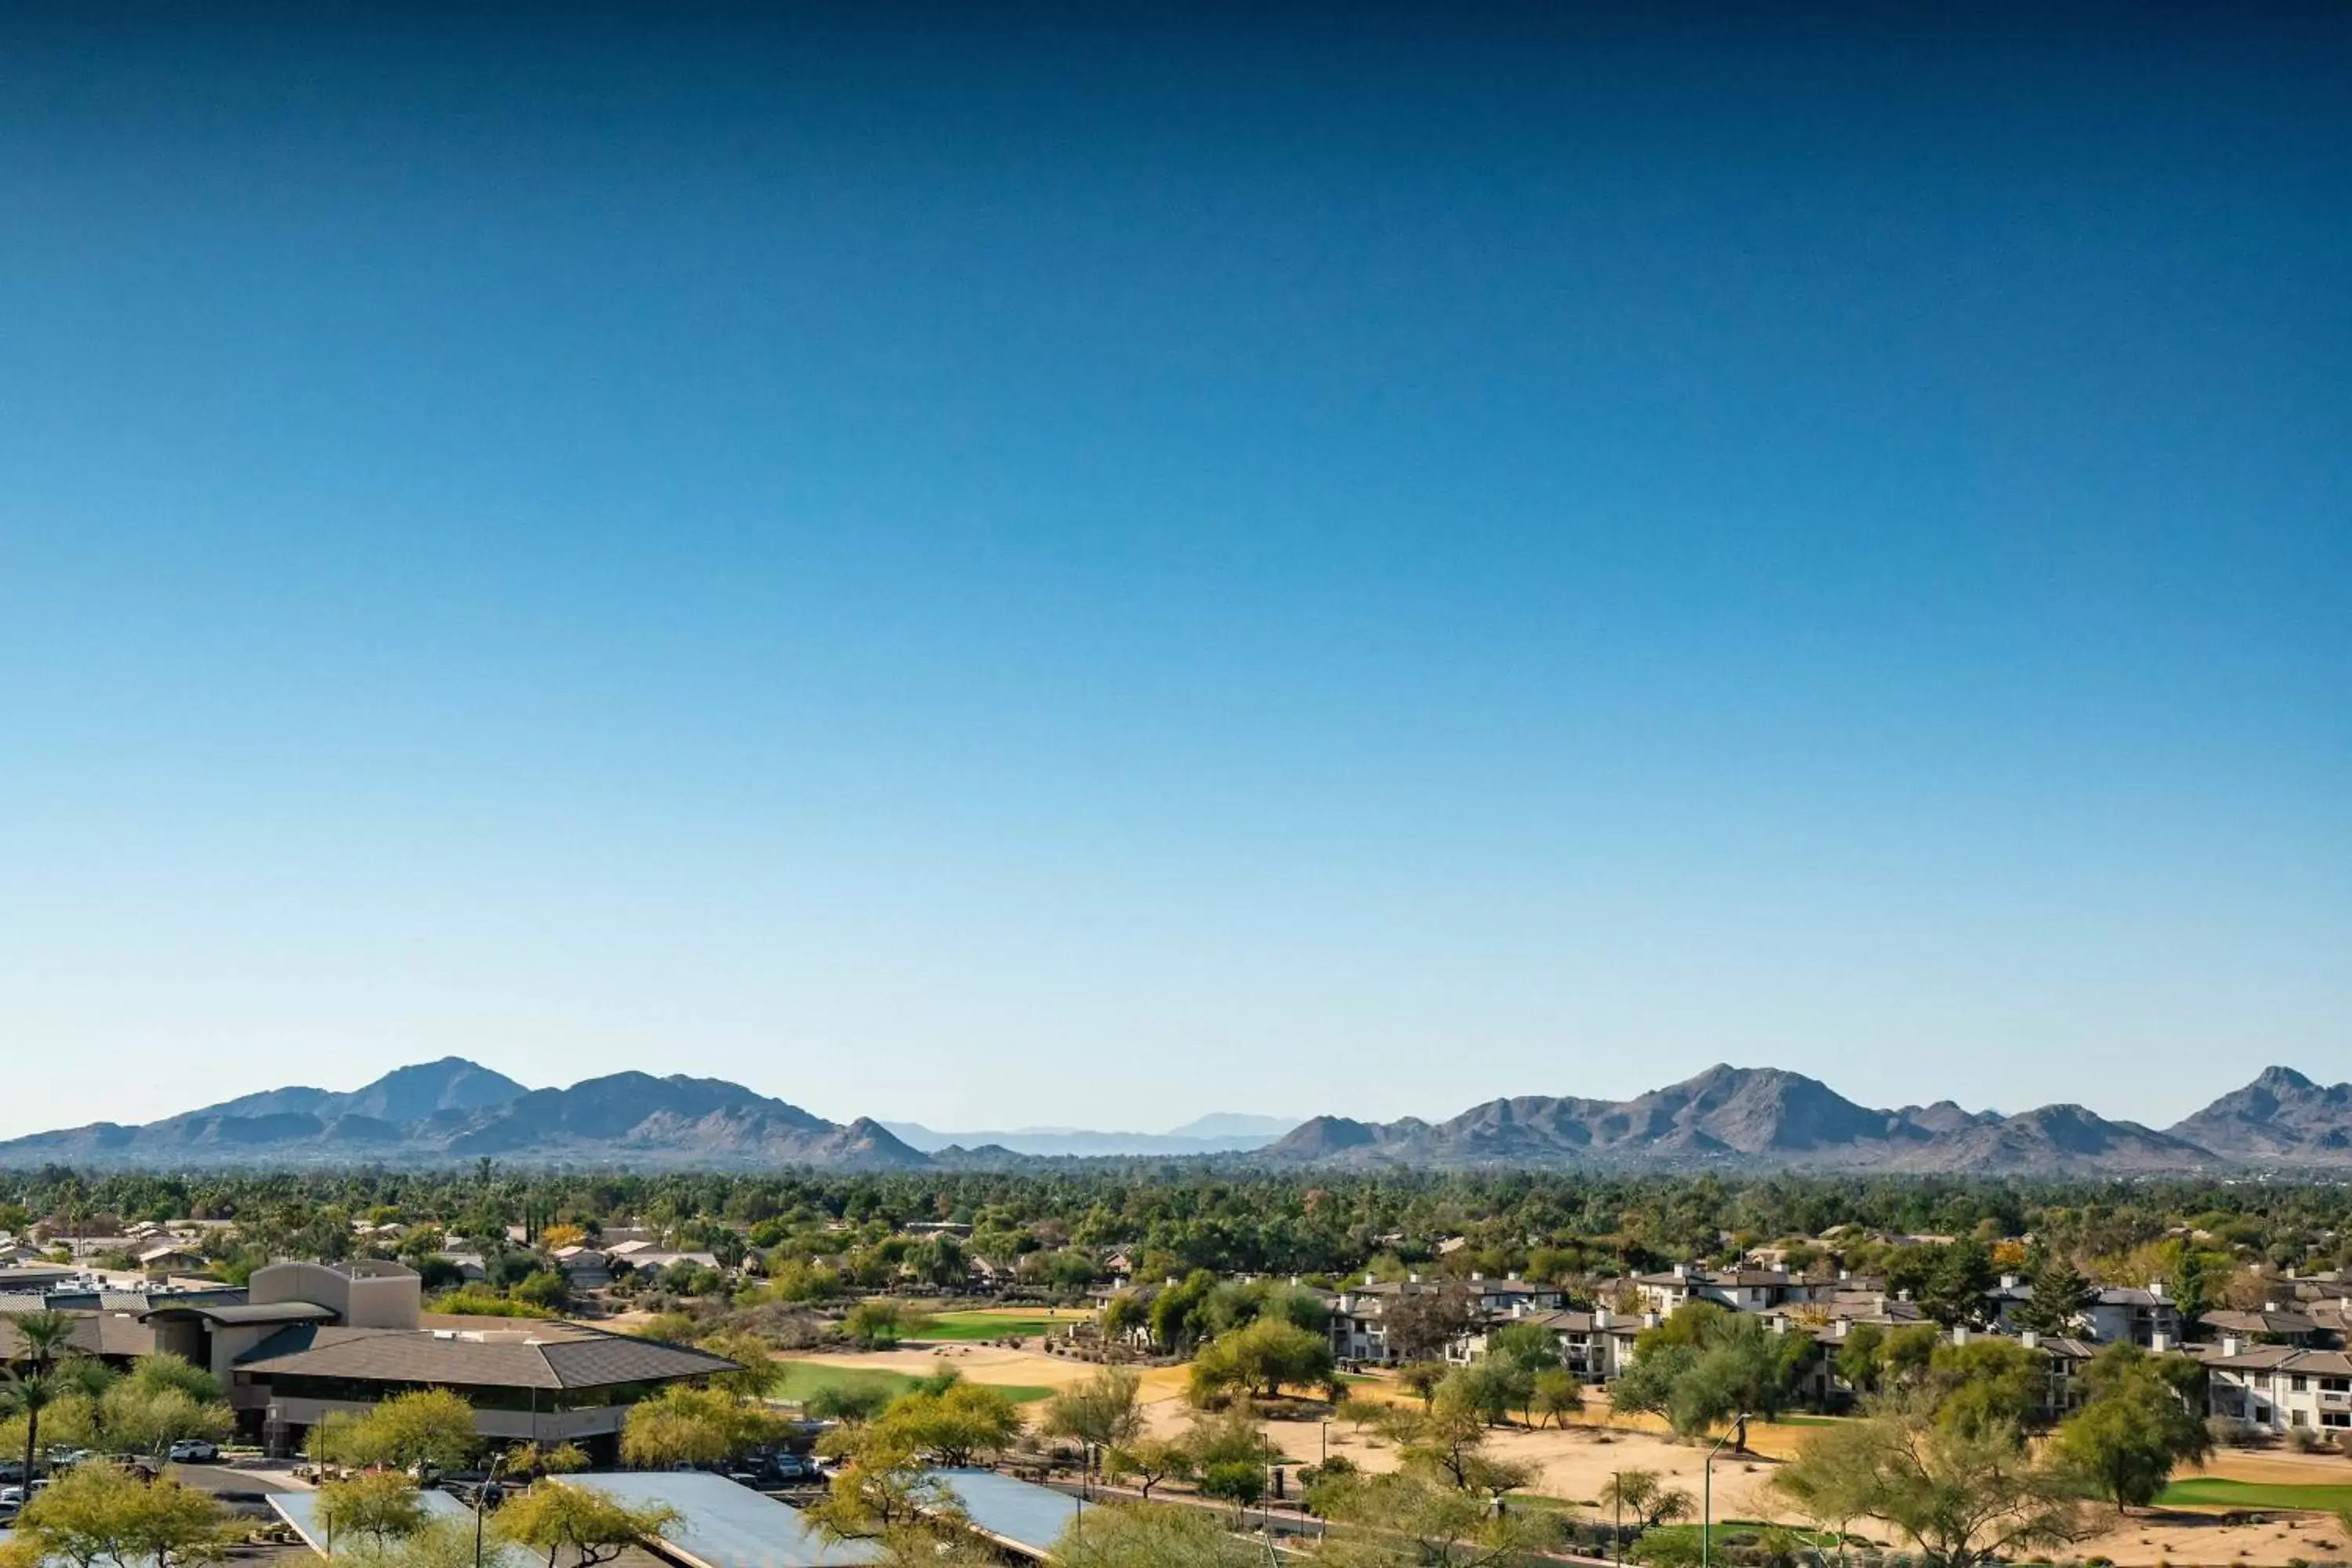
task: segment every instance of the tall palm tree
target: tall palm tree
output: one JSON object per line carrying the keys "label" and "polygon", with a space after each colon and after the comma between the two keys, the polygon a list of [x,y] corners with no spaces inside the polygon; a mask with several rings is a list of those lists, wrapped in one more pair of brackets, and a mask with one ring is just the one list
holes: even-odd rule
{"label": "tall palm tree", "polygon": [[23,1479],[28,1496],[33,1477],[40,1412],[68,1392],[56,1374],[59,1363],[72,1354],[71,1337],[78,1321],[68,1314],[49,1310],[22,1314],[13,1319],[17,1347],[5,1391],[8,1405],[26,1417],[26,1430]]}

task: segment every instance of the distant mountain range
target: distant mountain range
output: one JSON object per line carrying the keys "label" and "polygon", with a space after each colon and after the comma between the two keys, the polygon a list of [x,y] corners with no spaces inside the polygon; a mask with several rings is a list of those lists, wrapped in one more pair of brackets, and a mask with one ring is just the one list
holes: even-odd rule
{"label": "distant mountain range", "polygon": [[138,1127],[106,1122],[0,1142],[0,1166],[58,1163],[122,1167],[436,1165],[483,1158],[540,1165],[764,1168],[801,1164],[849,1170],[1003,1168],[1056,1156],[1208,1156],[1234,1165],[1814,1169],[1991,1174],[2127,1174],[2267,1168],[2352,1170],[2352,1083],[2326,1087],[2277,1066],[2167,1131],[2104,1118],[2079,1105],[2051,1105],[2011,1116],[1943,1102],[1889,1110],[1862,1107],[1801,1073],[1722,1066],[1625,1101],[1538,1096],[1493,1100],[1443,1121],[1367,1122],[1325,1115],[1295,1126],[1276,1118],[1224,1112],[1158,1135],[1041,1128],[1015,1133],[943,1133],[863,1118],[841,1124],[724,1080],[629,1072],[533,1090],[483,1066],[452,1058],[401,1068],[349,1094],[298,1086],[255,1094]]}
{"label": "distant mountain range", "polygon": [[444,1164],[481,1158],[544,1164],[765,1166],[803,1163],[848,1169],[922,1166],[928,1159],[866,1118],[841,1125],[724,1080],[627,1072],[587,1080],[567,1089],[530,1089],[476,1063],[453,1058],[399,1069],[350,1095],[297,1087],[252,1095],[142,1126],[100,1123],[0,1142],[0,1166],[57,1163],[119,1166]]}
{"label": "distant mountain range", "polygon": [[1816,1079],[1781,1069],[1717,1066],[1688,1080],[1623,1101],[1539,1097],[1492,1100],[1440,1123],[1411,1118],[1381,1124],[1323,1116],[1306,1122],[1261,1152],[1268,1162],[1348,1165],[1552,1165],[1856,1168],[1902,1172],[2057,1174],[2180,1172],[2253,1165],[2352,1164],[2352,1084],[2325,1089],[2294,1070],[2278,1067],[2168,1131],[2107,1119],[2078,1105],[2052,1105],[2013,1115],[1969,1110],[1948,1101],[1895,1110],[1873,1110],[1846,1100]]}
{"label": "distant mountain range", "polygon": [[1253,1152],[1266,1146],[1299,1124],[1297,1119],[1227,1112],[1209,1114],[1163,1133],[1102,1131],[1064,1127],[1035,1127],[1000,1131],[944,1132],[913,1122],[886,1121],[882,1124],[909,1146],[927,1152],[992,1146],[1032,1157],[1128,1157],[1200,1156]]}

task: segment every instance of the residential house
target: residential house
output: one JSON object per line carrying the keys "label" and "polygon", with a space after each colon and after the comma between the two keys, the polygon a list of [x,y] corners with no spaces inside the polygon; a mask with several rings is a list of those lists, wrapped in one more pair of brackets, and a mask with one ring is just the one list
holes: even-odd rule
{"label": "residential house", "polygon": [[[2145,1287],[2110,1287],[2098,1289],[2088,1305],[2074,1314],[2071,1323],[2082,1338],[2098,1345],[2126,1341],[2148,1349],[2179,1344],[2183,1335],[2177,1306],[2169,1298],[2165,1284],[2160,1280]],[[1997,1330],[2005,1333],[2019,1333],[2018,1312],[2033,1300],[2033,1285],[2014,1274],[2003,1275],[1985,1296]]]}
{"label": "residential house", "polygon": [[2323,1326],[2316,1318],[2299,1311],[2285,1310],[2277,1302],[2268,1302],[2259,1310],[2216,1310],[2203,1313],[2200,1325],[2212,1334],[2235,1336],[2252,1344],[2280,1343],[2306,1348],[2334,1348],[2338,1342],[2336,1331]]}
{"label": "residential house", "polygon": [[1735,1311],[1758,1312],[1813,1300],[1815,1296],[1853,1287],[1858,1283],[1848,1276],[1813,1278],[1791,1273],[1784,1268],[1715,1271],[1678,1263],[1667,1273],[1633,1276],[1628,1282],[1640,1298],[1643,1310],[1667,1316],[1689,1301],[1705,1300]]}
{"label": "residential house", "polygon": [[1447,1360],[1467,1364],[1485,1355],[1494,1332],[1519,1324],[1532,1324],[1549,1331],[1556,1342],[1562,1365],[1587,1383],[1605,1383],[1622,1375],[1633,1359],[1634,1342],[1643,1328],[1655,1323],[1655,1316],[1625,1315],[1602,1306],[1589,1311],[1567,1309],[1534,1310],[1520,1304],[1507,1313],[1490,1315],[1447,1348]]}
{"label": "residential house", "polygon": [[2178,1344],[2182,1337],[2177,1305],[2169,1299],[2165,1282],[2158,1279],[2145,1288],[2112,1287],[2099,1289],[2091,1304],[2075,1320],[2086,1329],[2084,1337],[2098,1344],[2129,1342],[2152,1350]]}
{"label": "residential house", "polygon": [[1381,1281],[1368,1273],[1361,1283],[1342,1288],[1332,1296],[1330,1323],[1334,1356],[1341,1361],[1390,1365],[1402,1359],[1389,1345],[1387,1312],[1392,1303],[1406,1297],[1454,1289],[1465,1292],[1470,1311],[1480,1320],[1507,1315],[1517,1307],[1530,1311],[1559,1310],[1565,1304],[1565,1296],[1559,1287],[1523,1279],[1515,1272],[1497,1278],[1473,1272],[1466,1279],[1424,1279],[1416,1272],[1402,1281]]}
{"label": "residential house", "polygon": [[562,1274],[570,1289],[576,1291],[601,1289],[612,1283],[613,1276],[610,1258],[600,1249],[583,1245],[557,1248],[551,1256],[556,1269]]}
{"label": "residential house", "polygon": [[2233,1335],[2225,1335],[2216,1352],[2201,1356],[2208,1373],[2208,1405],[2210,1415],[2275,1431],[2304,1430],[2341,1435],[2352,1427],[2352,1357],[2341,1351],[2305,1349],[2292,1344],[2252,1344]]}

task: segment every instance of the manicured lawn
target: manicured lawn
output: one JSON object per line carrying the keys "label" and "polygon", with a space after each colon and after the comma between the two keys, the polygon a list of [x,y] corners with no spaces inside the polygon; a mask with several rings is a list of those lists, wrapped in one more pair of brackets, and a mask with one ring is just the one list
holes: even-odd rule
{"label": "manicured lawn", "polygon": [[974,1311],[939,1314],[907,1332],[906,1337],[913,1341],[981,1342],[1010,1335],[1038,1336],[1066,1325],[1068,1321],[1035,1314]]}
{"label": "manicured lawn", "polygon": [[779,1362],[781,1374],[770,1396],[785,1401],[803,1401],[821,1391],[838,1388],[877,1391],[891,1397],[913,1388],[917,1380],[908,1374],[879,1369],[833,1365],[823,1362],[787,1360]]}
{"label": "manicured lawn", "polygon": [[2352,1485],[2310,1485],[2258,1483],[2208,1477],[2184,1479],[2170,1484],[2158,1499],[2159,1505],[2179,1507],[2214,1507],[2331,1511],[2352,1507]]}
{"label": "manicured lawn", "polygon": [[[803,1401],[819,1391],[831,1388],[875,1389],[890,1397],[911,1390],[919,1380],[908,1374],[883,1369],[837,1365],[816,1360],[779,1360],[781,1374],[770,1395],[782,1401]],[[1030,1385],[999,1386],[999,1390],[1017,1404],[1028,1404],[1052,1397],[1053,1389]]]}

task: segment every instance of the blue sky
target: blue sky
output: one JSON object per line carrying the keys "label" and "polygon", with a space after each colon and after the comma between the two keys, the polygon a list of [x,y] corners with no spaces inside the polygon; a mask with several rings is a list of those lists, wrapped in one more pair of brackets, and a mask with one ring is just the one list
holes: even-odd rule
{"label": "blue sky", "polygon": [[398,1062],[460,1052],[540,1084],[632,1067],[730,1077],[833,1116],[1161,1127],[1209,1110],[1444,1115],[1499,1093],[1628,1094],[1723,1059],[1804,1069],[1869,1102],[2071,1100],[2166,1122],[2276,1059],[2333,1079],[2352,1067],[2352,20],[2338,7],[1784,16],[1689,8],[977,14],[857,5],[827,12],[156,10],[139,26],[16,14],[0,29],[0,1131],[151,1116],[289,1079],[350,1087]]}

